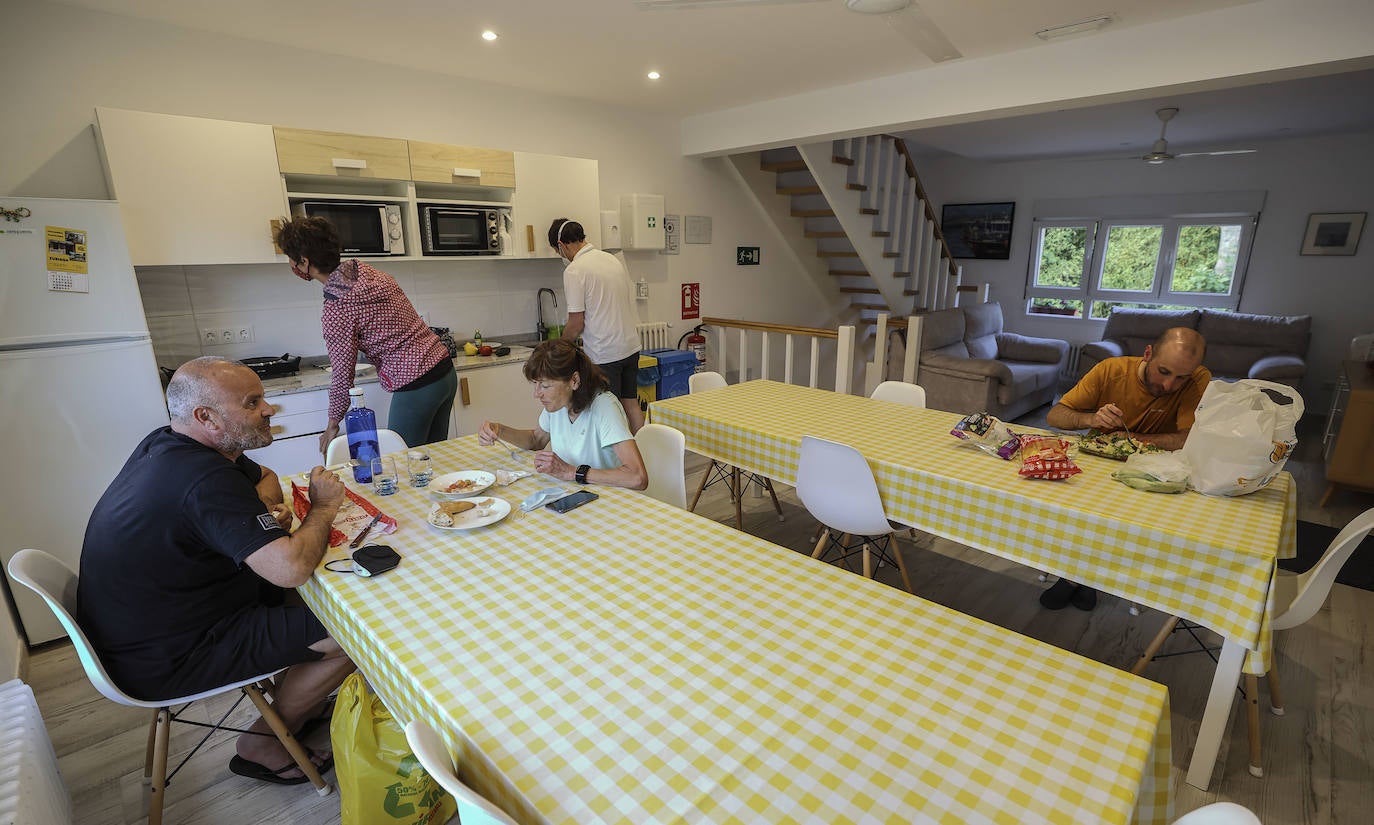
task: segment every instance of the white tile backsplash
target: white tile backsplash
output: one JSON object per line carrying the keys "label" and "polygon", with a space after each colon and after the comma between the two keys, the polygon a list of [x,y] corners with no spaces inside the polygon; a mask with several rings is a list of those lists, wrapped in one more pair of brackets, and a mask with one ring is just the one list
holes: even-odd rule
{"label": "white tile backsplash", "polygon": [[[320,323],[322,285],[298,280],[282,265],[224,265],[177,267],[140,267],[136,271],[158,363],[172,368],[202,354],[236,358],[282,354],[319,355],[325,352]],[[461,344],[478,328],[488,339],[501,340],[534,335],[537,290],[542,287],[554,288],[559,297],[559,309],[551,311],[551,301],[546,300],[546,324],[562,323],[567,314],[562,288],[562,266],[554,259],[518,260],[372,261],[373,265],[391,274],[432,326],[448,326]],[[205,346],[200,337],[200,329],[253,326],[254,343]]]}

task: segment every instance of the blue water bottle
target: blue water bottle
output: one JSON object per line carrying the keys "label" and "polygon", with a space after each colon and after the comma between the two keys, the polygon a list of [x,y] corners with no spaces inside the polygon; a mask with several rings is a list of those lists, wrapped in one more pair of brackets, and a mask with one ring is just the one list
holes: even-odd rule
{"label": "blue water bottle", "polygon": [[364,405],[363,389],[355,387],[349,390],[351,405],[344,419],[350,457],[354,459],[353,470],[355,481],[362,483],[371,483],[371,460],[380,455],[375,413]]}

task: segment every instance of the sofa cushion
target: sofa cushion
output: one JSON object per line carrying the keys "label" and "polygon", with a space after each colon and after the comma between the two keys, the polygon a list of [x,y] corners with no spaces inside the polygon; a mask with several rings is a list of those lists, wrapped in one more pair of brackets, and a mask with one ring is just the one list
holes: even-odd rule
{"label": "sofa cushion", "polygon": [[1249,369],[1248,377],[1258,379],[1288,383],[1302,379],[1306,373],[1306,364],[1303,358],[1295,355],[1282,354],[1268,356],[1258,359]]}
{"label": "sofa cushion", "polygon": [[[1136,338],[1146,339],[1146,343],[1152,343],[1165,330],[1174,327],[1196,328],[1201,314],[1200,310],[1166,310],[1119,307],[1114,309],[1109,316],[1102,338],[1118,340]],[[1129,349],[1127,354],[1140,354],[1143,350],[1143,345],[1138,352]]]}
{"label": "sofa cushion", "polygon": [[976,358],[997,358],[999,354],[996,337],[1003,329],[1003,316],[999,302],[987,302],[962,308],[965,318],[965,327],[964,340],[970,356]]}
{"label": "sofa cushion", "polygon": [[998,402],[1007,406],[1018,399],[1045,388],[1054,386],[1058,379],[1058,364],[1049,364],[1043,363],[1002,361],[1001,363],[1011,374],[1011,383],[1003,383],[998,389]]}
{"label": "sofa cushion", "polygon": [[[1310,315],[1284,316],[1221,312],[1204,310],[1197,328],[1207,342],[1209,350],[1209,362],[1213,345],[1238,344],[1259,347],[1267,354],[1287,353],[1305,356],[1308,349],[1312,319]],[[1263,355],[1256,355],[1251,360],[1256,360]]]}
{"label": "sofa cushion", "polygon": [[996,336],[999,357],[1009,360],[1059,364],[1068,352],[1068,342],[1064,340],[1025,336],[1013,333],[1000,333]]}
{"label": "sofa cushion", "polygon": [[957,307],[930,313],[922,318],[921,339],[920,343],[922,362],[927,351],[944,355],[967,358],[969,353],[964,343],[964,338],[966,329],[964,312]]}

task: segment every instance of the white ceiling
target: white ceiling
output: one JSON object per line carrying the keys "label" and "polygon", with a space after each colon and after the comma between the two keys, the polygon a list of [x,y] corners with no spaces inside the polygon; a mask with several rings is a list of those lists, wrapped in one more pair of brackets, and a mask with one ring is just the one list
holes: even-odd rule
{"label": "white ceiling", "polygon": [[[643,11],[631,0],[93,0],[62,0],[66,4],[264,42],[290,49],[341,55],[552,94],[680,116],[715,111],[788,95],[927,68],[935,64],[881,17],[847,11],[844,0],[768,0],[663,11]],[[1179,151],[1261,139],[1374,126],[1374,73],[1364,72],[1337,80],[1312,80],[1051,113],[925,130],[910,137],[930,151],[953,151],[984,160],[1146,149],[1159,133],[1153,110],[1168,104],[1183,109],[1169,128],[1170,148]],[[1186,17],[1252,0],[1117,0],[1106,8],[1100,0],[917,0],[918,8],[968,60],[1046,46],[1033,32],[1112,12],[1114,30]],[[488,27],[502,36],[487,44],[478,35]],[[664,75],[656,83],[644,77],[651,68]]]}

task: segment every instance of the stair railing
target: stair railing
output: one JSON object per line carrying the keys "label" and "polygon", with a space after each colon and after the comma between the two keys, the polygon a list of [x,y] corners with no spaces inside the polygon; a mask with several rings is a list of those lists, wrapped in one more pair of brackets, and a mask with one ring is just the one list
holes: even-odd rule
{"label": "stair railing", "polygon": [[[809,341],[809,371],[807,386],[818,387],[821,367],[821,341],[835,340],[834,391],[848,394],[852,390],[855,365],[855,326],[841,325],[834,329],[797,326],[712,317],[707,317],[700,320],[714,334],[713,345],[708,348],[708,361],[723,375],[728,375],[730,364],[730,341],[732,331],[738,348],[734,363],[740,381],[756,378],[769,379],[772,374],[772,349],[775,338],[781,337],[783,348],[783,373],[780,379],[785,383],[794,383],[796,342]],[[751,358],[751,333],[758,333],[759,355],[757,361]],[[756,374],[750,373],[756,364]]]}

